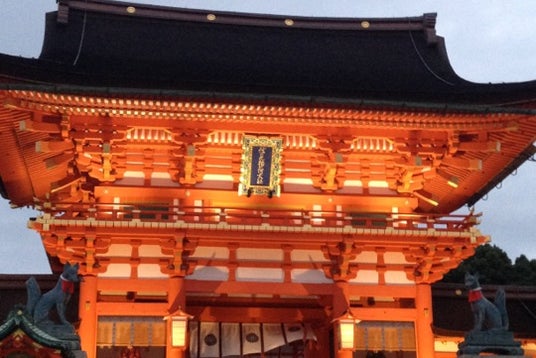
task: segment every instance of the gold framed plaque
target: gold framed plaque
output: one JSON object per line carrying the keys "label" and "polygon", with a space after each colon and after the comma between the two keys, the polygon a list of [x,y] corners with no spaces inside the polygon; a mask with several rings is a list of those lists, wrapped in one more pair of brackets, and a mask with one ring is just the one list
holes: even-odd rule
{"label": "gold framed plaque", "polygon": [[243,150],[242,157],[241,174],[239,186],[239,195],[265,195],[269,197],[280,195],[281,151],[282,153],[282,138],[275,138],[260,136],[245,135],[243,138]]}

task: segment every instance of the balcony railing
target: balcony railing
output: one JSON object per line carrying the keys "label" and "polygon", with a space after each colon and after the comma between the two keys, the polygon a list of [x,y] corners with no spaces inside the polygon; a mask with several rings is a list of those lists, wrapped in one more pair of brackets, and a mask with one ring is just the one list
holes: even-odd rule
{"label": "balcony railing", "polygon": [[187,206],[169,206],[158,204],[123,204],[112,203],[86,204],[75,203],[57,208],[53,206],[45,206],[41,208],[46,217],[58,219],[71,220],[133,221],[166,223],[177,222],[192,224],[198,223],[207,224],[238,225],[269,226],[303,227],[342,228],[346,227],[374,229],[436,230],[443,231],[456,231],[465,232],[479,223],[478,218],[481,214],[470,213],[466,215],[401,213],[357,212],[310,210],[273,209]]}

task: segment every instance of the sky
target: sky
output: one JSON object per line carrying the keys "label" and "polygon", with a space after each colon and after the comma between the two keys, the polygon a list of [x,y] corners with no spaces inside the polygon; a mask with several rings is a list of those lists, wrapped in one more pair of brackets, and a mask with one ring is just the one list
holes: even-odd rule
{"label": "sky", "polygon": [[[425,13],[434,12],[438,14],[436,27],[437,33],[445,38],[449,58],[455,71],[466,80],[485,83],[514,82],[536,80],[536,24],[533,19],[536,12],[536,1],[486,0],[330,0],[196,0],[133,1],[133,2],[179,7],[301,16],[336,17],[396,17],[419,16]],[[534,227],[536,220],[536,161],[526,161],[515,174],[508,177],[474,206],[475,212],[483,212],[479,229],[483,234],[491,236],[493,244],[505,250],[512,260],[522,254],[531,259],[536,259],[536,234]],[[0,274],[30,274],[49,273],[50,269],[39,236],[25,226],[29,218],[39,214],[29,209],[11,209],[8,201],[0,199]],[[1,0],[0,19],[0,53],[38,58],[42,44],[45,12],[57,10],[56,0]],[[469,212],[467,208],[462,208],[461,213]]]}

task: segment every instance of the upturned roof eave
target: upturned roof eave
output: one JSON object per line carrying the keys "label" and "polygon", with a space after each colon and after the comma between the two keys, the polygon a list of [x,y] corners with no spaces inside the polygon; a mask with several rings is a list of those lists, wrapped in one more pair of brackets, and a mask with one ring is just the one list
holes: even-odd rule
{"label": "upturned roof eave", "polygon": [[73,357],[72,348],[73,343],[66,340],[57,338],[42,330],[34,324],[24,311],[24,307],[15,307],[9,314],[7,319],[0,327],[0,340],[4,339],[18,329],[20,329],[34,341],[48,348],[58,349],[62,351],[62,355],[66,357]]}

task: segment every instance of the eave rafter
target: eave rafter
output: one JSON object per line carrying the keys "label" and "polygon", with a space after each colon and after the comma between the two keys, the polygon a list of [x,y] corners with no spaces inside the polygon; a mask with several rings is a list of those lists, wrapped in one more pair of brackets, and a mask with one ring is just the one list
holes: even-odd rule
{"label": "eave rafter", "polygon": [[116,118],[152,118],[156,120],[184,120],[198,122],[225,122],[228,129],[232,123],[289,124],[303,123],[304,128],[308,127],[323,126],[363,127],[370,128],[399,126],[410,129],[446,130],[481,130],[498,131],[517,128],[516,122],[520,115],[504,113],[471,113],[459,111],[455,112],[442,112],[418,110],[413,111],[377,110],[370,108],[332,108],[328,106],[306,106],[282,104],[266,104],[219,102],[205,102],[188,99],[173,101],[154,99],[130,98],[114,98],[61,94],[21,90],[11,90],[7,92],[11,95],[10,107],[45,113],[57,113],[71,115],[94,116]]}
{"label": "eave rafter", "polygon": [[434,239],[427,240],[427,244],[417,247],[410,247],[404,250],[404,253],[407,261],[415,264],[410,270],[405,270],[409,280],[413,280],[417,283],[432,283],[441,279],[445,273],[455,268],[465,259],[473,255],[476,246],[486,243],[487,239],[480,237],[476,237],[468,243],[464,245],[458,245],[441,243]]}
{"label": "eave rafter", "polygon": [[[33,91],[9,90],[4,104],[12,109],[33,112],[33,118],[20,123],[21,131],[39,131],[47,136],[35,143],[36,151],[50,154],[46,166],[57,166],[60,161],[69,168],[65,178],[59,178],[53,187],[63,187],[64,183],[80,177],[89,183],[112,183],[122,179],[127,171],[142,173],[145,185],[150,185],[152,176],[162,177],[164,172],[178,185],[193,186],[203,182],[206,175],[231,178],[233,189],[240,179],[241,136],[245,133],[279,136],[284,140],[281,180],[308,185],[329,195],[348,186],[367,188],[379,185],[403,196],[411,196],[428,205],[438,206],[444,195],[454,195],[460,203],[467,195],[464,181],[475,171],[482,170],[488,156],[500,152],[503,135],[515,132],[528,115],[505,113],[472,113],[460,111],[414,109],[401,111],[359,107],[332,108],[327,105],[306,105],[212,102],[186,99],[170,100],[143,98],[121,98],[60,94]],[[453,192],[463,184],[465,189]],[[42,199],[47,193],[38,193]]]}

